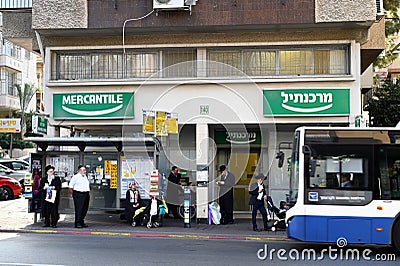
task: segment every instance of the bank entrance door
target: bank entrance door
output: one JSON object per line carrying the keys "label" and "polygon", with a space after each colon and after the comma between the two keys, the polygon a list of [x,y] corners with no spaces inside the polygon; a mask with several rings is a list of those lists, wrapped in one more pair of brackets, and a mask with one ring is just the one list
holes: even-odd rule
{"label": "bank entrance door", "polygon": [[255,173],[259,160],[259,152],[254,150],[255,151],[239,151],[224,149],[218,151],[217,159],[218,157],[218,162],[217,166],[224,164],[229,166],[228,170],[235,175],[236,180],[236,184],[234,187],[234,211],[237,215],[241,213],[245,214],[250,212],[250,206],[248,205],[249,197],[250,197],[248,188],[253,176]]}

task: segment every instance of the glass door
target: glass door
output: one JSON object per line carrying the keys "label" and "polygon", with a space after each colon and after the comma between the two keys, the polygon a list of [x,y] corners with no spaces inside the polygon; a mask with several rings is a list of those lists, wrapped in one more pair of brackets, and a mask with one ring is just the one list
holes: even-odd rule
{"label": "glass door", "polygon": [[235,175],[236,180],[236,184],[234,187],[234,212],[250,212],[250,207],[248,204],[249,198],[250,196],[248,188],[252,178],[256,171],[259,159],[259,153],[255,151],[242,151],[228,150],[222,149],[218,151],[217,159],[218,162],[217,166],[224,164],[228,165],[228,170]]}

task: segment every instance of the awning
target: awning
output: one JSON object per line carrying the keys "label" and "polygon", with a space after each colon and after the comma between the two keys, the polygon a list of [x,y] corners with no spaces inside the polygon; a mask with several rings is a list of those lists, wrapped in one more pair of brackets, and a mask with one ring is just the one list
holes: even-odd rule
{"label": "awning", "polygon": [[45,152],[49,146],[75,146],[79,148],[79,150],[83,152],[88,146],[105,147],[115,147],[118,151],[122,151],[124,146],[158,146],[158,139],[151,137],[101,137],[30,137],[23,139],[32,142],[36,144]]}

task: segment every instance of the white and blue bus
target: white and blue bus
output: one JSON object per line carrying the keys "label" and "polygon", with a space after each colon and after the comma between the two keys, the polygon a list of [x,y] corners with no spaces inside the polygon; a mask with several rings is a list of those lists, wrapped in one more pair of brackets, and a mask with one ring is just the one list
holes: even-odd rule
{"label": "white and blue bus", "polygon": [[345,238],[347,243],[374,244],[390,244],[400,251],[400,129],[392,128],[306,127],[296,129],[292,148],[289,203],[292,207],[287,211],[288,237],[296,240],[314,242],[335,242],[340,238]]}

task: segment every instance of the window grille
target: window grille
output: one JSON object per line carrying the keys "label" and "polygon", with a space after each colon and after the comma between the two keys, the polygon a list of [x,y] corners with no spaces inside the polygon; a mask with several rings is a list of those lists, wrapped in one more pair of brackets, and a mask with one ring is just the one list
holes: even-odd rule
{"label": "window grille", "polygon": [[[206,50],[207,58],[207,77],[233,78],[242,76],[259,77],[293,76],[350,75],[349,45],[325,45],[327,46],[293,47],[277,47],[243,48],[239,47],[233,48],[211,48]],[[120,50],[88,51],[71,51],[55,52],[52,56],[52,72],[51,79],[56,80],[118,79],[143,79],[151,77],[160,78],[192,78],[197,76],[197,49],[181,49],[147,50],[135,49],[127,50],[125,54]]]}

